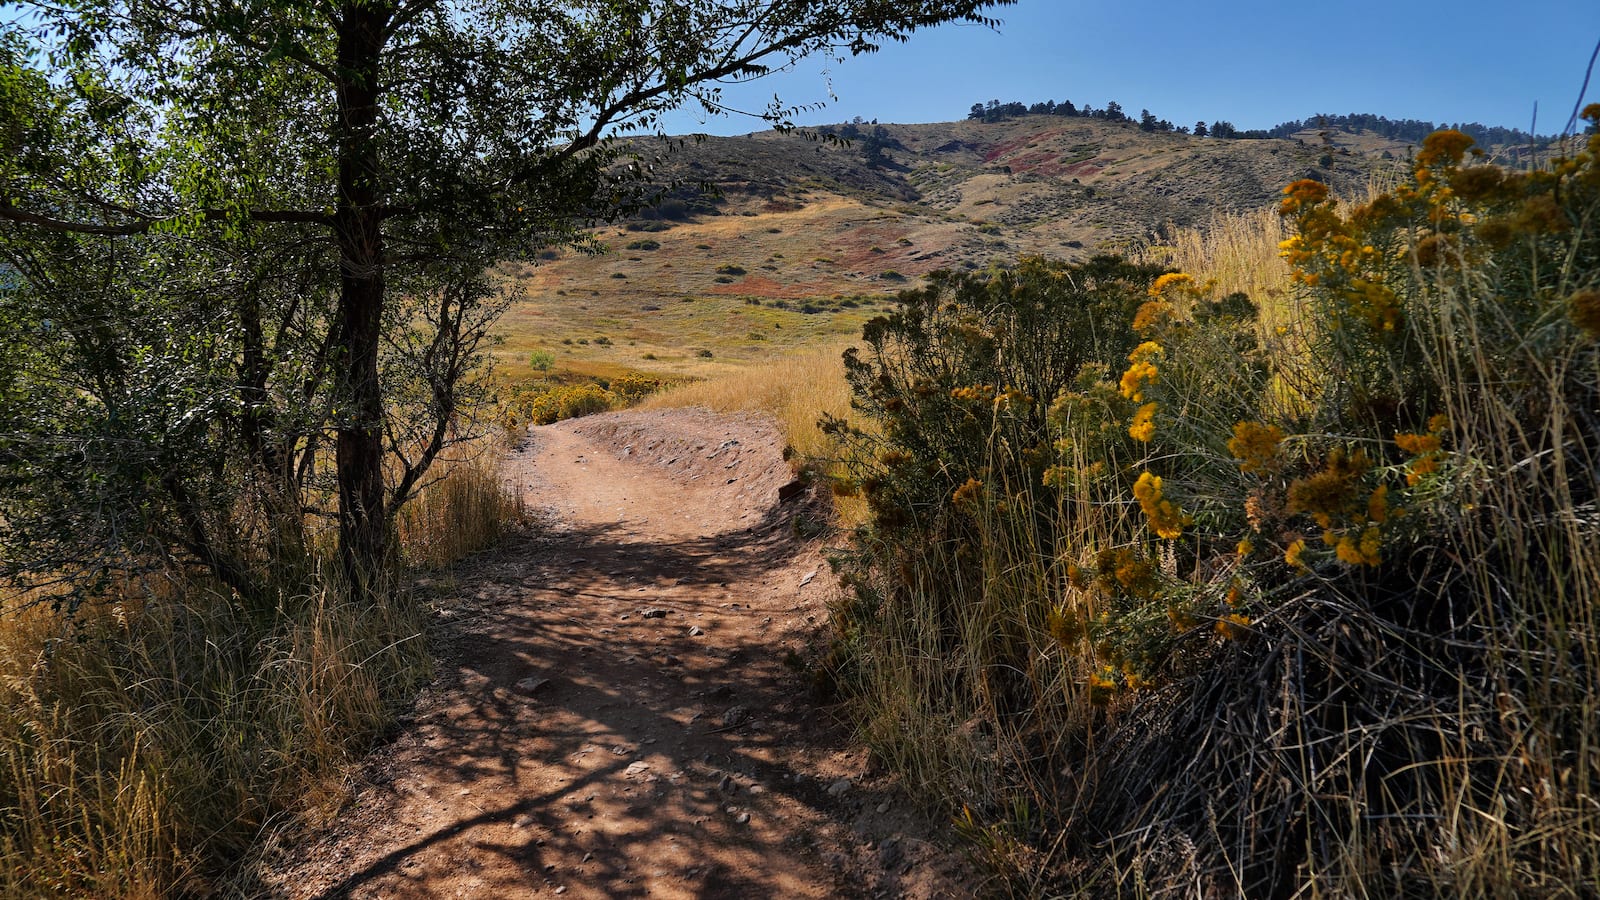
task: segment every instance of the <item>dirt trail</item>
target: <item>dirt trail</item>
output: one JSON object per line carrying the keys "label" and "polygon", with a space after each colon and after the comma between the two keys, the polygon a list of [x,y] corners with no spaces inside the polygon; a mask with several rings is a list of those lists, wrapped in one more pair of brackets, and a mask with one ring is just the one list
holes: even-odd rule
{"label": "dirt trail", "polygon": [[925,840],[926,820],[868,771],[865,755],[812,699],[784,659],[807,648],[833,583],[816,548],[795,538],[794,518],[808,515],[805,496],[795,496],[780,434],[766,420],[675,410],[606,414],[537,429],[506,463],[506,475],[547,518],[545,526],[434,588],[463,602],[441,604],[455,636],[440,674],[396,739],[368,765],[363,788],[329,833],[273,868],[271,894],[297,898],[525,897],[953,897],[966,895],[959,867]]}

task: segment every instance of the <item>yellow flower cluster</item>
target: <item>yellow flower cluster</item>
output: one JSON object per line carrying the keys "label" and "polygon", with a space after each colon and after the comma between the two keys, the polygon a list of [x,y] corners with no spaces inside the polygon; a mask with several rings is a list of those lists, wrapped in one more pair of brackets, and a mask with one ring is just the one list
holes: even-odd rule
{"label": "yellow flower cluster", "polygon": [[1167,273],[1157,278],[1146,292],[1152,297],[1161,297],[1167,288],[1177,285],[1188,285],[1193,283],[1192,276],[1182,273]]}
{"label": "yellow flower cluster", "polygon": [[1307,567],[1304,562],[1303,555],[1306,548],[1306,543],[1304,539],[1294,539],[1285,550],[1284,559],[1287,564],[1298,571],[1306,571]]}
{"label": "yellow flower cluster", "polygon": [[[1362,481],[1373,465],[1362,448],[1347,453],[1343,448],[1333,448],[1322,470],[1293,482],[1289,487],[1287,512],[1308,514],[1323,529],[1322,542],[1334,550],[1335,557],[1347,565],[1381,565],[1382,526],[1391,516],[1387,486],[1380,485],[1368,492]],[[1297,540],[1285,555],[1286,562],[1294,568],[1303,569],[1304,540]]]}
{"label": "yellow flower cluster", "polygon": [[1240,470],[1248,474],[1268,475],[1277,472],[1282,465],[1278,450],[1284,438],[1281,428],[1275,425],[1263,425],[1255,422],[1241,421],[1234,426],[1234,434],[1227,444],[1228,451],[1239,461]]}
{"label": "yellow flower cluster", "polygon": [[1091,704],[1098,706],[1106,705],[1114,695],[1118,687],[1117,670],[1109,666],[1104,666],[1092,674],[1088,678],[1089,698]]}
{"label": "yellow flower cluster", "polygon": [[1371,467],[1371,462],[1364,450],[1360,448],[1348,453],[1341,447],[1335,447],[1328,454],[1324,469],[1295,481],[1289,486],[1287,511],[1291,514],[1307,513],[1324,529],[1331,528],[1335,519],[1348,515],[1360,488],[1361,479]]}
{"label": "yellow flower cluster", "polygon": [[1427,433],[1396,433],[1394,440],[1398,447],[1413,457],[1407,464],[1407,483],[1414,486],[1426,476],[1437,471],[1439,462],[1443,457],[1441,434],[1449,427],[1449,418],[1441,413],[1429,419]]}
{"label": "yellow flower cluster", "polygon": [[983,495],[983,482],[975,478],[970,478],[954,491],[952,499],[958,505],[974,503]]}
{"label": "yellow flower cluster", "polygon": [[963,402],[992,402],[996,396],[993,388],[987,385],[975,385],[953,388],[950,393],[952,399]]}
{"label": "yellow flower cluster", "polygon": [[1158,369],[1155,363],[1162,353],[1161,345],[1153,341],[1146,341],[1138,346],[1128,357],[1131,364],[1120,378],[1120,389],[1123,396],[1137,403],[1144,402],[1144,388],[1155,383],[1158,378]]}
{"label": "yellow flower cluster", "polygon": [[1148,599],[1158,595],[1160,587],[1160,581],[1156,567],[1129,547],[1101,550],[1096,559],[1097,576],[1102,587],[1108,590],[1118,590],[1137,599]]}
{"label": "yellow flower cluster", "polygon": [[1137,310],[1132,322],[1132,326],[1135,331],[1142,333],[1170,322],[1177,315],[1171,304],[1164,300],[1156,299],[1144,302]]}
{"label": "yellow flower cluster", "polygon": [[1162,478],[1145,471],[1140,475],[1133,488],[1134,495],[1146,517],[1150,527],[1160,538],[1171,539],[1179,537],[1186,526],[1192,523],[1192,518],[1186,515],[1178,505],[1163,497]]}
{"label": "yellow flower cluster", "polygon": [[1230,613],[1218,619],[1215,624],[1215,629],[1218,634],[1229,640],[1240,640],[1249,634],[1249,627],[1252,620],[1247,616],[1241,613]]}
{"label": "yellow flower cluster", "polygon": [[1154,415],[1158,411],[1160,403],[1151,402],[1143,405],[1137,410],[1128,429],[1128,434],[1136,440],[1143,442],[1149,442],[1153,437],[1155,430]]}
{"label": "yellow flower cluster", "polygon": [[1047,625],[1053,639],[1063,648],[1072,648],[1082,640],[1086,633],[1079,616],[1073,611],[1059,606],[1050,612],[1047,618]]}

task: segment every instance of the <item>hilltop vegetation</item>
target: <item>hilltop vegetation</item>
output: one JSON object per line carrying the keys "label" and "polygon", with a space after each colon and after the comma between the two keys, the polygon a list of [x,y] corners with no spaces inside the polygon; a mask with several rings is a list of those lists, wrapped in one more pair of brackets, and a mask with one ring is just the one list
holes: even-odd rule
{"label": "hilltop vegetation", "polygon": [[1146,108],[1136,118],[1129,116],[1117,101],[1109,101],[1099,110],[1088,104],[1079,107],[1070,101],[1057,102],[1052,100],[1031,104],[991,100],[986,103],[974,103],[967,118],[991,122],[1024,116],[1082,117],[1115,122],[1135,122],[1145,131],[1191,133],[1198,137],[1252,140],[1275,138],[1288,139],[1310,133],[1323,137],[1329,132],[1352,134],[1365,133],[1418,146],[1427,135],[1446,127],[1467,134],[1482,148],[1488,149],[1508,145],[1536,145],[1554,140],[1517,129],[1471,122],[1444,126],[1431,122],[1413,119],[1393,119],[1372,113],[1319,114],[1300,120],[1290,120],[1266,129],[1240,130],[1227,120],[1198,121],[1193,128],[1158,118]]}
{"label": "hilltop vegetation", "polygon": [[1359,197],[1398,171],[1404,145],[1362,134],[1325,145],[1291,140],[1225,141],[1142,131],[1135,124],[1081,118],[1033,117],[995,122],[967,121],[918,125],[845,124],[831,129],[842,141],[812,140],[770,132],[665,145],[647,139],[634,142],[668,190],[662,202],[630,220],[594,232],[600,254],[570,250],[506,262],[496,274],[517,296],[502,324],[501,372],[514,380],[540,376],[526,364],[532,353],[552,353],[556,370],[607,378],[632,370],[670,379],[721,375],[780,351],[854,333],[880,304],[935,270],[977,271],[1031,254],[1084,262],[1097,253],[1165,245],[1179,228],[1205,225],[1218,215],[1258,210],[1274,202],[1283,185],[1302,178],[1318,178],[1341,196]]}

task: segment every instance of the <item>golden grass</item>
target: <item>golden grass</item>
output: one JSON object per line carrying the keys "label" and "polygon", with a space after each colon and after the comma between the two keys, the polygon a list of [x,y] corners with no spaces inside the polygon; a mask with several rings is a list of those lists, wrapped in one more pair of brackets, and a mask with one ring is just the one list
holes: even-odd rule
{"label": "golden grass", "polygon": [[778,421],[798,457],[805,460],[825,460],[832,451],[831,443],[816,426],[824,413],[841,416],[849,412],[850,393],[839,358],[845,345],[837,344],[805,351],[727,376],[673,387],[649,397],[640,406],[651,409],[703,406],[720,412],[761,411],[769,413]]}
{"label": "golden grass", "polygon": [[[431,670],[420,605],[404,593],[353,603],[319,578],[308,584],[278,584],[278,609],[253,612],[242,609],[225,590],[202,579],[156,575],[124,581],[69,617],[14,593],[0,593],[0,899],[48,896],[147,898],[216,893],[228,863],[244,854],[266,832],[326,814],[343,801],[342,776]],[[402,555],[412,567],[439,567],[493,543],[521,513],[520,502],[503,491],[486,457],[441,466],[442,476],[399,516]]]}

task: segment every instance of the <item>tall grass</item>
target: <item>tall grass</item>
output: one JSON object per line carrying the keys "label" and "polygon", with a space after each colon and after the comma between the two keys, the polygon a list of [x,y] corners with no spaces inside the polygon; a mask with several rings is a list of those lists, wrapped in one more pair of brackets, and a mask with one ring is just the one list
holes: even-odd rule
{"label": "tall grass", "polygon": [[842,415],[849,410],[850,394],[839,361],[843,346],[826,346],[783,357],[735,374],[674,386],[647,398],[641,405],[648,409],[700,406],[719,411],[762,411],[771,414],[778,421],[794,451],[803,459],[825,459],[833,450],[833,441],[822,434],[818,424],[823,415]]}
{"label": "tall grass", "polygon": [[[24,595],[0,597],[0,897],[68,896],[150,898],[213,892],[221,875],[266,830],[327,814],[342,798],[341,777],[431,671],[421,606],[403,592],[352,602],[326,579],[276,585],[280,604],[268,614],[248,612],[218,585],[172,573],[126,581],[68,618]],[[399,525],[404,555],[412,565],[440,566],[496,540],[518,505],[499,488],[486,464],[453,467],[404,512]]]}

